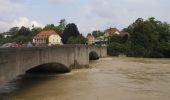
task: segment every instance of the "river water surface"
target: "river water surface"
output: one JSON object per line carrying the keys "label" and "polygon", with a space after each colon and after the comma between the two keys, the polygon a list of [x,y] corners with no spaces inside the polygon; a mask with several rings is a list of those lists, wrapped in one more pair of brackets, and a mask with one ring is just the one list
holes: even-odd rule
{"label": "river water surface", "polygon": [[132,58],[127,58],[121,57],[119,58],[103,58],[97,61],[92,61],[90,64],[91,68],[85,69],[74,70],[70,73],[63,74],[59,75],[39,75],[27,74],[19,77],[14,81],[8,84],[4,87],[0,89],[0,99],[9,100],[170,100],[170,59],[154,59]]}

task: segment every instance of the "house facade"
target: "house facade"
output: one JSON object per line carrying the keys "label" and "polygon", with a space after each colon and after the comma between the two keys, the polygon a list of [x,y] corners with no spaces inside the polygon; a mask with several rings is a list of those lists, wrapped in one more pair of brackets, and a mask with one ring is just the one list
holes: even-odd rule
{"label": "house facade", "polygon": [[52,34],[54,35],[50,35],[48,41],[49,39],[49,45],[52,45],[61,44],[61,37],[57,34]]}
{"label": "house facade", "polygon": [[109,28],[111,29],[107,29],[105,32],[104,36],[106,37],[110,37],[114,35],[120,35],[122,33],[116,28]]}
{"label": "house facade", "polygon": [[47,45],[45,44],[49,45],[53,45],[62,44],[61,39],[62,38],[58,35],[60,34],[57,34],[54,30],[50,30],[48,31],[43,31],[37,34],[33,39],[33,43],[36,45]]}
{"label": "house facade", "polygon": [[90,32],[87,36],[87,38],[88,42],[86,42],[90,45],[94,44],[96,39],[95,38]]}

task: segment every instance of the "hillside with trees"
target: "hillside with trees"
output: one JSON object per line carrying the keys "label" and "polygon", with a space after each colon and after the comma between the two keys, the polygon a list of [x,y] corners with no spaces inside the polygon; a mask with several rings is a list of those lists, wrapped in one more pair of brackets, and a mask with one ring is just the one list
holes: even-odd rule
{"label": "hillside with trees", "polygon": [[118,36],[114,36],[111,38],[111,42],[109,46],[108,47],[108,53],[111,55],[115,55],[124,54],[128,56],[135,57],[152,57],[156,58],[165,57],[170,57],[170,26],[168,23],[159,21],[152,17],[146,20],[139,18],[132,24],[126,28],[122,30],[129,33],[129,36],[122,36],[124,37]]}

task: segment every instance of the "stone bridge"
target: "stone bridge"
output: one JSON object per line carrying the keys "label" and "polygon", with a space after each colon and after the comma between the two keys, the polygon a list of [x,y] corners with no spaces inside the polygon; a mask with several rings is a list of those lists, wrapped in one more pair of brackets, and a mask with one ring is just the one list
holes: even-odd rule
{"label": "stone bridge", "polygon": [[11,81],[17,77],[19,75],[23,74],[28,71],[35,71],[35,72],[39,70],[46,71],[53,71],[68,72],[72,70],[70,69],[82,68],[88,66],[89,62],[89,56],[91,52],[96,53],[99,57],[103,57],[107,56],[107,51],[106,47],[99,47],[83,45],[62,45],[64,46],[46,47],[41,47],[21,48],[1,48],[0,51],[0,85],[2,85],[7,82]]}

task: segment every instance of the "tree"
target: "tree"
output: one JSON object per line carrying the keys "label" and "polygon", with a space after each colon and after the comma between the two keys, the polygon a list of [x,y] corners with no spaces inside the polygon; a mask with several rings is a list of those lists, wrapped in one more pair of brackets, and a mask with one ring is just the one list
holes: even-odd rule
{"label": "tree", "polygon": [[16,34],[13,38],[12,36],[12,39],[13,41],[18,42],[27,42],[32,41],[32,35],[30,29],[23,26],[19,29],[17,36]]}
{"label": "tree", "polygon": [[3,35],[0,34],[0,46],[3,42]]}
{"label": "tree", "polygon": [[129,53],[130,56],[150,57],[169,57],[169,53],[166,52],[170,52],[170,49],[168,48],[170,43],[170,25],[165,22],[162,22],[154,19],[156,18],[152,17],[147,20],[143,20],[142,18],[139,18],[132,24],[127,28],[126,28],[123,30],[130,33],[129,45],[131,48],[129,49],[131,49]]}
{"label": "tree", "polygon": [[114,36],[112,36],[110,41],[111,43],[108,47],[108,53],[111,55],[118,55],[121,53],[128,55],[126,56],[141,57],[170,57],[170,26],[168,23],[159,21],[157,20],[153,17],[152,17],[146,20],[139,18],[132,24],[127,27],[128,28],[123,29],[123,31],[127,32],[131,35],[124,36],[122,37],[118,35]]}
{"label": "tree", "polygon": [[95,38],[99,37],[104,35],[104,32],[97,30],[95,31],[93,31],[92,34]]}
{"label": "tree", "polygon": [[73,36],[68,39],[67,44],[85,44],[87,40],[86,38],[81,35],[77,37],[73,37]]}
{"label": "tree", "polygon": [[116,42],[113,42],[110,44],[109,45],[107,48],[108,54],[111,56],[117,56],[122,54],[126,55],[128,50],[127,46],[125,44],[121,44]]}
{"label": "tree", "polygon": [[70,37],[73,37],[78,38],[76,37],[81,35],[80,34],[77,27],[74,23],[70,23],[72,24],[68,24],[65,29],[62,35],[62,41],[65,45]]}
{"label": "tree", "polygon": [[42,29],[48,31],[49,30],[53,30],[57,33],[60,34],[62,33],[61,29],[57,26],[56,26],[53,24],[48,24]]}
{"label": "tree", "polygon": [[56,28],[54,24],[48,24],[42,29],[45,30],[55,30]]}
{"label": "tree", "polygon": [[117,34],[113,35],[110,39],[110,42],[114,42],[121,43],[121,41],[122,37],[119,35],[115,35]]}
{"label": "tree", "polygon": [[22,26],[18,32],[18,35],[26,36],[31,35],[31,33],[30,29],[23,26]]}
{"label": "tree", "polygon": [[59,24],[58,28],[63,32],[66,27],[67,22],[66,21],[65,19],[61,19],[59,23]]}
{"label": "tree", "polygon": [[12,27],[11,29],[10,27],[9,33],[12,35],[16,35],[18,33],[19,29],[19,27]]}
{"label": "tree", "polygon": [[41,32],[42,30],[42,28],[37,27],[35,28],[34,28],[31,30],[32,34],[32,36],[34,36]]}
{"label": "tree", "polygon": [[4,36],[0,34],[0,39],[4,38],[2,37]]}

